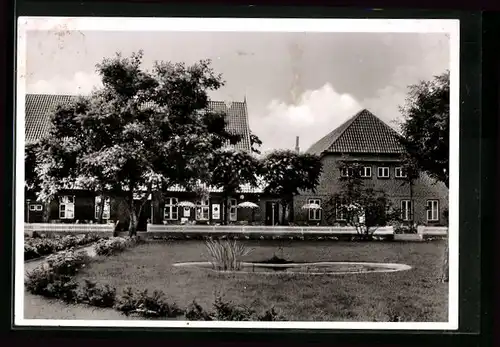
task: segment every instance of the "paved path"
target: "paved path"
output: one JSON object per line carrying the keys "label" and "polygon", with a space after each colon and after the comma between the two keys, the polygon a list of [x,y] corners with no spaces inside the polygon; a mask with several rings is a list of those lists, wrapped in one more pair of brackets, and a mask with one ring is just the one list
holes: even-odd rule
{"label": "paved path", "polygon": [[[58,300],[45,298],[41,296],[33,295],[24,290],[24,319],[60,319],[65,320],[69,319],[92,320],[120,320],[141,319],[134,317],[126,317],[113,309],[107,308],[97,308],[86,305],[70,305]],[[44,259],[36,260],[24,263],[25,273],[34,269],[38,266],[46,262],[45,257]],[[96,256],[93,245],[79,249],[85,251],[91,256]]]}

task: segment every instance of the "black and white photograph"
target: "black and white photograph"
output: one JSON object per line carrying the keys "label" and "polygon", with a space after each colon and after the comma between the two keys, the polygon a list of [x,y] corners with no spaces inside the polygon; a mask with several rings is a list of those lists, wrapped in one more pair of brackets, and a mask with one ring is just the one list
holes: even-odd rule
{"label": "black and white photograph", "polygon": [[18,22],[16,108],[15,325],[39,326],[230,328],[458,330],[459,72],[459,20],[443,19],[342,19],[19,17]]}

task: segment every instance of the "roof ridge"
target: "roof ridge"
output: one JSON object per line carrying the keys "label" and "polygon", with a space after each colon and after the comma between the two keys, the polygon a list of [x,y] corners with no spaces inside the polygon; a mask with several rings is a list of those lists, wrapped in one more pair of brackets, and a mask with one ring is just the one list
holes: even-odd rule
{"label": "roof ridge", "polygon": [[[326,150],[335,143],[338,139],[347,129],[359,115],[365,109],[359,111],[349,118],[342,123],[334,129],[322,137],[312,145],[309,148],[306,152],[315,152],[317,151],[321,153],[316,153],[319,155]],[[326,145],[320,146],[323,142],[329,139],[330,137],[334,137]],[[314,146],[323,147],[315,151],[314,149]]]}
{"label": "roof ridge", "polygon": [[340,129],[339,132],[336,137],[328,147],[328,148],[334,145],[349,128],[351,127],[355,120],[359,118],[365,111],[370,112],[365,108],[360,111],[359,111],[353,116],[348,119],[338,127],[335,130]]}
{"label": "roof ridge", "polygon": [[249,119],[248,110],[247,104],[246,95],[245,95],[243,103],[244,109],[244,113],[246,125],[246,128],[248,131],[246,136],[250,147],[248,151],[252,152],[251,137],[251,132]]}

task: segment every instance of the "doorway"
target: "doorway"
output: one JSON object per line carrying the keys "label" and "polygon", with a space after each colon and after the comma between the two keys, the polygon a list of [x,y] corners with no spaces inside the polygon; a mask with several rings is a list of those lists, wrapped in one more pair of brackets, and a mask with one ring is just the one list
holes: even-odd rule
{"label": "doorway", "polygon": [[279,213],[280,205],[278,202],[268,201],[265,206],[265,225],[275,225],[279,224]]}

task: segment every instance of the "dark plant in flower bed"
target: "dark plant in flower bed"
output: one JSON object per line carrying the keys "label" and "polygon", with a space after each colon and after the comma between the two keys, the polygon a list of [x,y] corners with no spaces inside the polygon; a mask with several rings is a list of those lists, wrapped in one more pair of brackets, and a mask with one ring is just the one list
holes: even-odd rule
{"label": "dark plant in flower bed", "polygon": [[272,258],[262,261],[261,261],[257,263],[268,264],[285,264],[294,263],[291,261],[289,261],[283,258],[281,258],[275,255],[274,254]]}
{"label": "dark plant in flower bed", "polygon": [[282,321],[286,319],[276,311],[274,307],[266,311],[262,314],[257,314],[255,310],[248,306],[240,305],[236,305],[229,301],[224,301],[221,296],[217,296],[213,305],[213,311],[209,312],[204,309],[195,301],[186,309],[185,315],[186,319],[191,320],[214,321]]}
{"label": "dark plant in flower bed", "polygon": [[26,275],[25,286],[27,291],[33,294],[54,298],[59,298],[69,302],[75,300],[75,291],[78,285],[71,277],[77,273],[79,269],[86,265],[90,260],[88,255],[84,252],[78,252],[66,251],[55,255],[49,256],[46,264],[42,264]]}
{"label": "dark plant in flower bed", "polygon": [[84,251],[76,251],[66,250],[49,256],[46,259],[47,264],[43,264],[42,267],[46,265],[56,274],[73,276],[83,267],[90,262],[90,256]]}
{"label": "dark plant in flower bed", "polygon": [[100,240],[95,244],[94,249],[97,255],[108,256],[116,254],[121,252],[128,248],[143,242],[137,237],[110,237],[112,238]]}
{"label": "dark plant in flower bed", "polygon": [[208,312],[201,306],[195,301],[193,301],[187,308],[185,312],[185,315],[186,319],[196,321],[211,321],[212,317],[210,313]]}
{"label": "dark plant in flower bed", "polygon": [[84,303],[92,306],[101,307],[113,307],[115,303],[116,299],[116,289],[107,284],[102,285],[86,279],[83,285],[80,286],[76,291],[75,299],[79,303]]}
{"label": "dark plant in flower bed", "polygon": [[180,316],[184,313],[175,303],[168,303],[165,298],[165,294],[160,291],[155,291],[150,294],[147,290],[141,291],[133,291],[130,287],[124,290],[123,295],[119,296],[114,307],[117,310],[128,316],[131,315],[136,315],[147,318],[170,318]]}

